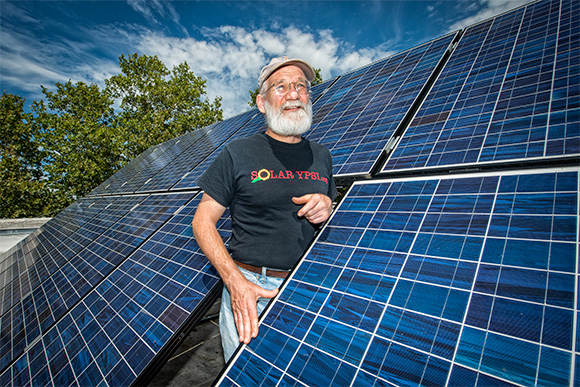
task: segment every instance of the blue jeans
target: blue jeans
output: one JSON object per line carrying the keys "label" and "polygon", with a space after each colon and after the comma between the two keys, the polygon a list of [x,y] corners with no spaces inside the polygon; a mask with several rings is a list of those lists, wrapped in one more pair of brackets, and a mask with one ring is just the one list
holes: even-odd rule
{"label": "blue jeans", "polygon": [[[230,294],[225,285],[222,294],[219,323],[221,338],[225,361],[227,362],[240,344],[239,338],[232,310]],[[240,268],[240,270],[249,281],[267,290],[278,289],[284,280],[281,278],[269,277],[261,274],[257,274],[247,270]],[[257,304],[257,312],[258,318],[270,300],[265,298],[259,298]]]}

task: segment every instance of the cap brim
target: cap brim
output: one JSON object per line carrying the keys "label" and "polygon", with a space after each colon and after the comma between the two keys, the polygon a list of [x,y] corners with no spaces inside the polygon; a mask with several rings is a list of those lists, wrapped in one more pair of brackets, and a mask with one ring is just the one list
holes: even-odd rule
{"label": "cap brim", "polygon": [[292,60],[284,61],[274,65],[265,72],[262,76],[261,82],[259,82],[260,89],[262,85],[274,72],[283,67],[290,66],[295,66],[301,69],[305,76],[308,81],[311,82],[315,79],[315,73],[312,67],[306,62],[302,60],[298,59],[290,59]]}

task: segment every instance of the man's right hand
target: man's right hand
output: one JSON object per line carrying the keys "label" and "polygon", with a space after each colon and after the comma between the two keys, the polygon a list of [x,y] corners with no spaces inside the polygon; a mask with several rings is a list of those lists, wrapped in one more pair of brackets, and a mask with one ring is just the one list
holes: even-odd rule
{"label": "man's right hand", "polygon": [[258,326],[257,303],[259,298],[274,298],[278,292],[279,289],[267,290],[245,279],[245,278],[236,281],[228,286],[228,290],[230,294],[233,313],[240,341],[246,344],[248,344],[252,338],[256,338],[258,334]]}

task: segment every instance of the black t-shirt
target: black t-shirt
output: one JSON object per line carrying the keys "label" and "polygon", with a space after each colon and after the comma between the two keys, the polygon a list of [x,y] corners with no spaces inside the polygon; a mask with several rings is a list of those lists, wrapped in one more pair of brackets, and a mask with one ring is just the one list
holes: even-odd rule
{"label": "black t-shirt", "polygon": [[199,186],[211,197],[225,207],[229,206],[232,219],[232,238],[229,244],[230,253],[234,259],[247,264],[285,270],[291,269],[306,250],[314,235],[316,227],[305,219],[297,217],[297,212],[304,205],[295,205],[290,198],[313,193],[322,193],[335,200],[337,193],[332,174],[332,159],[329,151],[321,145],[304,139],[295,145],[278,141],[263,133],[246,138],[233,141],[229,143],[198,181]]}

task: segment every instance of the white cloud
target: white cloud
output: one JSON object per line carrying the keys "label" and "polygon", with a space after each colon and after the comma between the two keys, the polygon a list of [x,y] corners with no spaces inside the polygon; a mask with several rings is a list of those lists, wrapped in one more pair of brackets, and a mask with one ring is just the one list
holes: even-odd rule
{"label": "white cloud", "polygon": [[[449,32],[464,28],[479,22],[496,16],[500,14],[521,6],[530,2],[530,0],[482,0],[476,5],[482,6],[482,9],[476,14],[461,20],[451,25],[447,32]],[[468,6],[464,3],[460,3],[463,7]],[[476,7],[475,2],[470,6]]]}
{"label": "white cloud", "polygon": [[160,26],[170,22],[179,28],[184,36],[189,36],[188,30],[180,23],[180,16],[173,6],[171,1],[161,0],[127,0],[127,4],[136,12],[142,15],[147,20],[155,25]]}
{"label": "white cloud", "polygon": [[138,51],[143,54],[157,55],[169,68],[186,60],[196,75],[206,78],[208,96],[213,99],[217,96],[223,96],[222,105],[226,118],[248,110],[249,91],[256,87],[260,70],[271,58],[282,55],[304,58],[314,67],[320,68],[324,80],[333,77],[381,58],[390,54],[380,49],[368,48],[356,51],[339,40],[328,29],[313,33],[303,32],[293,27],[272,31],[260,29],[252,30],[230,26],[223,26],[215,29],[203,29],[204,40],[197,40],[193,38],[175,38],[152,32],[141,35],[141,39],[137,44]]}
{"label": "white cloud", "polygon": [[0,62],[0,72],[3,84],[18,84],[20,89],[30,92],[40,93],[40,84],[47,86],[46,81],[49,80],[57,82],[65,82],[69,79],[59,72],[55,67],[50,65],[53,61],[51,53],[39,46],[38,45],[32,54],[28,49],[31,46],[35,46],[36,42],[32,41],[28,36],[12,32],[8,32],[2,27],[0,31],[2,38],[0,41],[0,49],[2,53],[2,59]]}
{"label": "white cloud", "polygon": [[152,11],[145,0],[128,0],[127,3],[133,10],[143,15],[146,19],[150,20],[155,21],[155,19]]}
{"label": "white cloud", "polygon": [[[143,15],[147,20],[159,24],[168,18],[175,23],[179,24],[179,14],[175,10],[171,3],[167,1],[153,0],[128,0],[127,3],[133,10]],[[159,21],[158,16],[163,20]]]}
{"label": "white cloud", "polygon": [[[117,59],[94,54],[95,51],[103,52],[111,39],[101,40],[102,34],[97,30],[86,31],[82,27],[43,22],[32,17],[25,7],[9,7],[10,3],[2,5],[2,13],[0,17],[0,76],[3,92],[7,87],[9,92],[23,94],[29,104],[35,99],[44,98],[40,85],[52,91],[56,83],[64,83],[70,80],[74,83],[81,81],[88,83],[95,83],[104,88],[104,79],[119,72]],[[43,33],[37,33],[55,27],[61,28],[62,34],[58,40]]]}

